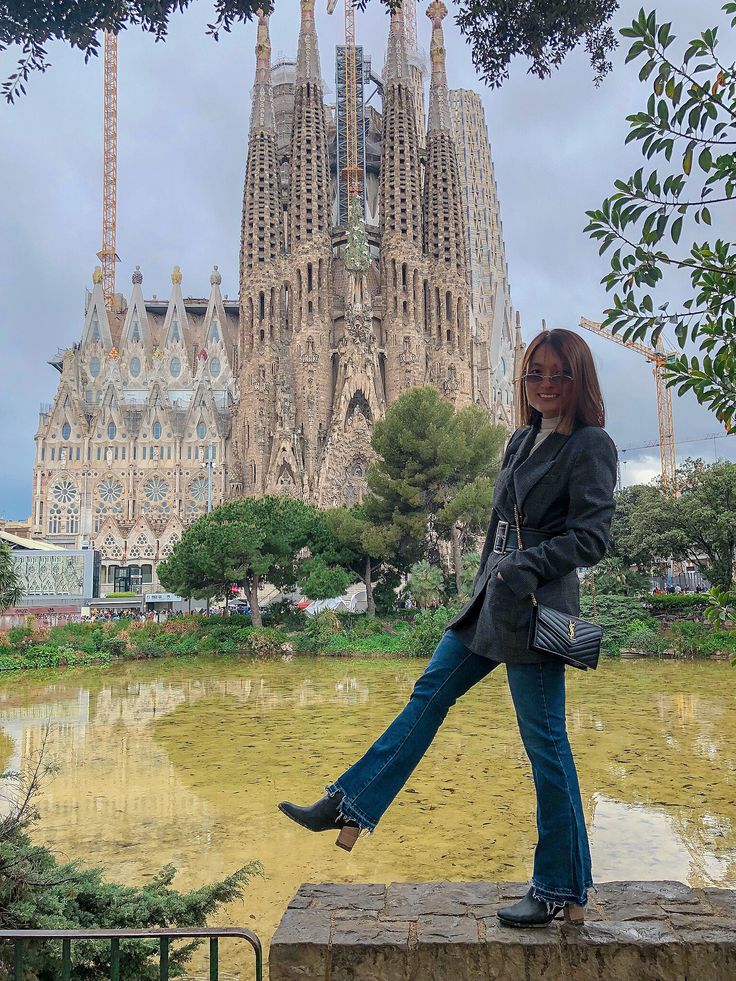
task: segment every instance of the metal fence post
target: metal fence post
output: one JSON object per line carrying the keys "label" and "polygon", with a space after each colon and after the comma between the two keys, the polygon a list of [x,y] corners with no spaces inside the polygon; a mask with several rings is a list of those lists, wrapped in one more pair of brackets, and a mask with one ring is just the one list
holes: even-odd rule
{"label": "metal fence post", "polygon": [[166,936],[160,936],[160,981],[169,981],[169,938]]}
{"label": "metal fence post", "polygon": [[67,938],[62,941],[62,981],[71,981],[71,940]]}
{"label": "metal fence post", "polygon": [[120,957],[119,938],[111,938],[111,973],[110,975],[111,981],[120,981]]}

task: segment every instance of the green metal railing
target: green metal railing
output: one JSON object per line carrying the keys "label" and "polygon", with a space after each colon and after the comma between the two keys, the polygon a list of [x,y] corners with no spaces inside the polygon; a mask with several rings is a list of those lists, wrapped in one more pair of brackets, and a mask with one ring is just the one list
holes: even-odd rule
{"label": "green metal railing", "polygon": [[15,947],[14,970],[14,981],[23,981],[24,957],[27,942],[34,940],[59,940],[62,944],[62,972],[60,981],[72,981],[71,945],[73,940],[110,940],[111,947],[110,981],[134,981],[134,979],[122,979],[120,973],[120,939],[155,939],[159,941],[159,981],[169,981],[169,948],[171,939],[209,939],[209,981],[219,981],[219,939],[228,937],[246,939],[253,948],[255,956],[255,980],[263,981],[263,964],[262,945],[257,935],[247,929],[236,927],[206,927],[185,929],[75,930],[0,930],[0,942],[14,941]]}

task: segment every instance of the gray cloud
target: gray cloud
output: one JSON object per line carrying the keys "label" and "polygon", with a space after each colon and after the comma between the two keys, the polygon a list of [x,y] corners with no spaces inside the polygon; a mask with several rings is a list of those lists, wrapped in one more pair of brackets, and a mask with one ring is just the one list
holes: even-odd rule
{"label": "gray cloud", "polygon": [[[57,45],[50,48],[53,66],[46,75],[33,78],[28,95],[12,107],[0,106],[0,163],[4,200],[0,253],[0,339],[2,343],[0,515],[24,518],[30,511],[32,465],[38,405],[52,399],[59,375],[45,362],[57,350],[79,339],[84,295],[101,241],[102,97],[101,59],[85,66],[79,53]],[[143,268],[145,295],[169,296],[171,266],[182,266],[184,294],[207,295],[210,268],[217,262],[223,275],[223,291],[236,296],[241,204],[255,37],[254,25],[241,26],[217,43],[204,36],[210,5],[198,4],[174,20],[169,39],[163,45],[132,29],[120,38],[119,99],[118,288],[127,293],[136,262]],[[488,90],[476,81],[468,49],[450,18],[445,22],[450,86],[482,90],[497,177],[514,304],[521,312],[525,338],[530,340],[545,317],[548,326],[576,326],[581,315],[597,318],[608,299],[599,281],[607,267],[583,231],[586,209],[599,206],[617,177],[626,176],[641,163],[635,147],[624,148],[625,116],[642,105],[646,95],[631,66],[622,68],[624,51],[617,54],[615,72],[596,90],[584,52],[575,53],[551,80],[537,81],[518,63],[502,90]],[[620,447],[635,446],[657,437],[656,401],[650,368],[640,356],[591,336],[608,410],[608,429]],[[717,420],[689,396],[675,401],[675,423],[678,439],[719,431]],[[382,66],[388,21],[377,0],[358,19],[359,37],[378,69]],[[668,0],[667,11],[682,42],[719,20],[717,8],[706,12],[684,0]],[[294,0],[280,0],[272,22],[273,54],[295,52],[298,25]],[[342,22],[338,14],[328,18],[321,3],[317,13],[324,79],[333,92],[334,44],[341,40]],[[657,471],[657,448],[625,454],[624,483],[647,478]],[[677,456],[700,455],[713,460],[713,442],[681,444]],[[639,2],[624,1],[616,22],[620,27],[637,13]],[[418,16],[421,44],[429,48],[429,25],[421,7]],[[736,460],[736,440],[720,440],[717,452]],[[0,58],[0,75],[7,77],[16,58],[8,52]]]}

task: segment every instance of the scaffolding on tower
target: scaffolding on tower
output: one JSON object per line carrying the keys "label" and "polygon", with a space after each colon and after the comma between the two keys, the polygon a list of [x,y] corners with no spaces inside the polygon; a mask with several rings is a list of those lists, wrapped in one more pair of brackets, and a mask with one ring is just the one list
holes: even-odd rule
{"label": "scaffolding on tower", "polygon": [[103,294],[107,308],[112,308],[115,291],[115,263],[120,261],[116,251],[116,200],[117,178],[117,65],[118,61],[117,36],[111,32],[105,30],[104,37],[104,112],[103,135],[103,200],[102,249],[96,254],[101,261]]}
{"label": "scaffolding on tower", "polygon": [[[337,185],[338,225],[347,224],[350,197],[357,194],[365,214],[365,183],[366,163],[365,130],[364,76],[363,47],[355,44],[355,17],[354,0],[344,0],[344,45],[337,46],[336,69],[336,91]],[[333,13],[338,0],[328,0],[327,13]]]}

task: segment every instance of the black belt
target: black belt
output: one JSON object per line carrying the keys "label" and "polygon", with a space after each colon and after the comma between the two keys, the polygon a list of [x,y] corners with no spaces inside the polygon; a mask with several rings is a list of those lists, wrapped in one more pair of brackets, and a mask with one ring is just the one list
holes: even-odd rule
{"label": "black belt", "polygon": [[[494,540],[493,552],[502,553],[519,547],[517,532],[515,527],[505,520],[499,520]],[[535,546],[551,539],[553,534],[539,531],[534,529],[521,526],[522,539],[524,548]]]}

